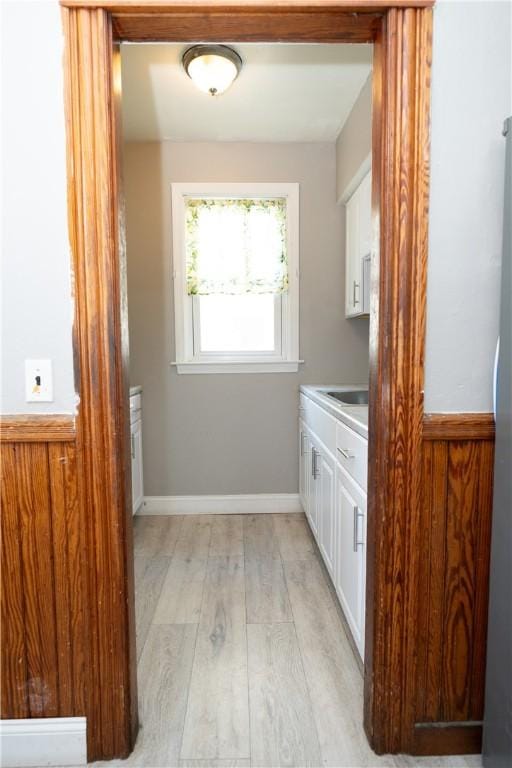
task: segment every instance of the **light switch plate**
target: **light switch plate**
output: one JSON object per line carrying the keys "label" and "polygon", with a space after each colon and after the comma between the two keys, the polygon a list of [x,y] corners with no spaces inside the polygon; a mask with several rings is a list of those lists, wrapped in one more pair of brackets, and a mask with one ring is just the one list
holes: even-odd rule
{"label": "light switch plate", "polygon": [[49,359],[27,359],[25,362],[25,380],[26,402],[53,402],[53,394],[52,361]]}

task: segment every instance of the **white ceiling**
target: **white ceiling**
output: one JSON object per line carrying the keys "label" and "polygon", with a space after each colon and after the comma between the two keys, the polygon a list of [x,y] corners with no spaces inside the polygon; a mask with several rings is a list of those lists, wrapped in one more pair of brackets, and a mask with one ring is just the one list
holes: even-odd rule
{"label": "white ceiling", "polygon": [[195,141],[269,141],[310,142],[335,140],[371,70],[371,46],[342,44],[319,45],[303,44],[234,44],[244,63],[240,75],[228,91],[219,97],[212,97],[199,91],[181,68],[181,57],[188,44],[122,44],[123,118],[125,138],[132,141],[153,140]]}

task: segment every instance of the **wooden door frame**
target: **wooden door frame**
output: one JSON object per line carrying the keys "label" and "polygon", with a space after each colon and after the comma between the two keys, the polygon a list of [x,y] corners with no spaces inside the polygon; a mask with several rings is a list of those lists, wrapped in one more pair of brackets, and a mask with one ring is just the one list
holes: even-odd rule
{"label": "wooden door frame", "polygon": [[432,0],[289,0],[275,2],[218,0],[61,0],[64,27],[69,219],[75,290],[74,354],[76,379],[80,398],[77,427],[81,503],[87,520],[89,658],[87,710],[89,760],[128,755],[137,734],[137,707],[127,365],[128,359],[123,206],[120,182],[120,63],[120,40],[169,40],[374,42],[373,111],[373,166],[374,270],[370,332],[370,379],[367,604],[364,697],[364,727],[375,752],[413,751],[414,741],[420,518],[429,165],[429,122],[432,16]]}

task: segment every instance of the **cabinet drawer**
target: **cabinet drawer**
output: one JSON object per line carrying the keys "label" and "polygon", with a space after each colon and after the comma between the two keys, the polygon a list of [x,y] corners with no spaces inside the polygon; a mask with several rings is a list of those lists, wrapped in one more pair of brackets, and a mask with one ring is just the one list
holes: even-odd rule
{"label": "cabinet drawer", "polygon": [[317,435],[321,442],[323,442],[329,451],[334,454],[334,449],[336,442],[336,419],[309,398],[301,395],[300,399],[301,417],[310,430]]}
{"label": "cabinet drawer", "polygon": [[336,426],[336,456],[338,461],[345,470],[353,477],[363,490],[367,490],[368,445],[367,441],[347,426],[338,422]]}

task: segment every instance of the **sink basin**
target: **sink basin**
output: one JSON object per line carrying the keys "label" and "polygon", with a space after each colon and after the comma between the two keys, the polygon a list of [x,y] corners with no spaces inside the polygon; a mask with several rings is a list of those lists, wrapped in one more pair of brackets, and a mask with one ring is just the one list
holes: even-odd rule
{"label": "sink basin", "polygon": [[326,394],[343,404],[350,405],[368,405],[368,391],[362,390],[354,390],[352,391],[339,391],[327,392]]}

